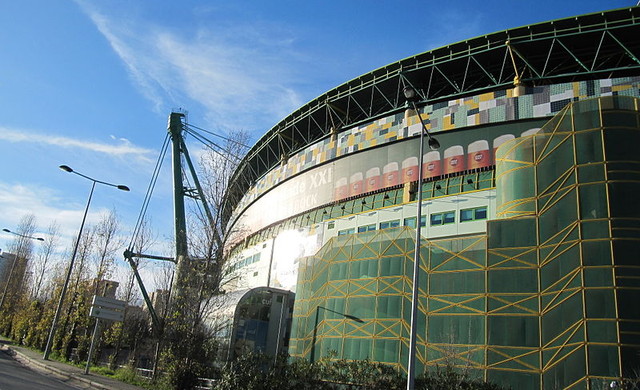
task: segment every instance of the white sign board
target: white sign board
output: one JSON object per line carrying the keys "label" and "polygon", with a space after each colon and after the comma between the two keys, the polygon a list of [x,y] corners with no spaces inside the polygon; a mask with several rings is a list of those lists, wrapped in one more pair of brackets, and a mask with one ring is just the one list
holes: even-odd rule
{"label": "white sign board", "polygon": [[115,321],[120,321],[120,322],[124,320],[124,311],[118,311],[92,306],[90,312],[90,316],[99,318],[100,319]]}
{"label": "white sign board", "polygon": [[103,297],[94,295],[92,303],[93,307],[94,306],[102,307],[115,310],[124,310],[127,302],[111,298]]}
{"label": "white sign board", "polygon": [[127,303],[124,301],[98,296],[94,296],[93,299],[91,309],[89,315],[101,319],[115,321],[124,321],[124,311]]}

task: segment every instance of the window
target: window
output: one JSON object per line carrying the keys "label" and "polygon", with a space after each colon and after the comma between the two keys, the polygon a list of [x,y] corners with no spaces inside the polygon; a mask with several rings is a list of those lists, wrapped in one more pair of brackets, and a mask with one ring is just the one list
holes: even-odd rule
{"label": "window", "polygon": [[338,236],[346,235],[350,234],[354,234],[355,233],[355,229],[351,228],[352,229],[346,229],[338,231]]}
{"label": "window", "polygon": [[358,227],[358,233],[366,232],[368,231],[372,231],[376,230],[376,226],[375,224],[371,224],[371,225],[362,226]]}
{"label": "window", "polygon": [[410,218],[405,218],[404,221],[404,226],[411,227],[411,228],[415,228],[416,226],[416,217],[412,217]]}
{"label": "window", "polygon": [[439,213],[435,213],[430,215],[430,222],[431,226],[435,226],[447,224],[455,223],[455,211],[446,211],[448,212]]}
{"label": "window", "polygon": [[455,212],[453,211],[448,212],[444,213],[443,224],[447,224],[454,223],[455,221]]}
{"label": "window", "polygon": [[477,220],[483,220],[487,218],[487,206],[475,208],[470,209],[466,209],[460,210],[460,221],[463,222]]}
{"label": "window", "polygon": [[[409,226],[407,227],[415,228],[416,226],[416,217],[411,217],[409,218],[405,218],[404,221],[404,226]],[[420,223],[421,227],[425,227],[426,225],[426,216],[422,215],[424,216],[421,216],[421,221]]]}
{"label": "window", "polygon": [[474,219],[474,211],[475,210],[471,209],[460,210],[460,220],[461,222],[470,221]]}
{"label": "window", "polygon": [[327,228],[328,230],[331,229],[335,228],[335,222],[329,222]]}
{"label": "window", "polygon": [[400,221],[399,219],[397,220],[388,221],[382,222],[380,224],[380,229],[394,228],[400,226]]}

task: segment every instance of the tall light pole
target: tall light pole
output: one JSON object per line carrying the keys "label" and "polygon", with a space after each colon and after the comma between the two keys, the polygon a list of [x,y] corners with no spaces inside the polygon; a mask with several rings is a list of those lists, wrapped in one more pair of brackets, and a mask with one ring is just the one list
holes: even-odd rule
{"label": "tall light pole", "polygon": [[[2,296],[0,300],[0,309],[2,308],[5,300],[8,289],[9,283],[11,279],[17,261],[22,251],[22,242],[21,242],[18,249],[14,255],[12,265],[7,276],[7,280],[6,280]],[[44,238],[30,236],[14,232],[5,228],[1,230],[12,234],[25,239],[29,239],[41,241],[44,241]]]}
{"label": "tall light pole", "polygon": [[43,357],[43,359],[48,360],[52,345],[57,325],[70,279],[79,244],[94,190],[96,183],[107,185],[125,191],[129,191],[128,187],[124,185],[118,185],[94,179],[90,177],[75,171],[67,165],[62,165],[58,168],[70,173],[73,173],[91,181],[92,181],[92,185],[85,209],[79,232],[76,239],[71,259],[67,271],[66,277],[50,330]]}
{"label": "tall light pole", "polygon": [[420,98],[412,87],[404,87],[403,92],[405,97],[416,113],[421,123],[418,173],[417,196],[416,233],[415,239],[414,260],[412,286],[411,315],[410,334],[410,341],[408,354],[407,375],[407,390],[413,390],[415,385],[415,360],[417,336],[416,334],[417,322],[417,315],[419,284],[419,279],[421,243],[421,225],[422,203],[422,187],[423,173],[424,151],[424,135],[426,134],[428,138],[428,144],[431,149],[437,149],[441,146],[438,141],[430,135],[421,116],[416,107],[416,102]]}

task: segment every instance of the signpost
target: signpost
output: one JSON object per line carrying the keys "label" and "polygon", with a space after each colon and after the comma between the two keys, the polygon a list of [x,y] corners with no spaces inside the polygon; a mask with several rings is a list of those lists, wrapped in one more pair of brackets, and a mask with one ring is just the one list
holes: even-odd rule
{"label": "signpost", "polygon": [[101,320],[114,321],[122,322],[124,319],[124,313],[126,305],[125,301],[104,297],[94,295],[89,315],[92,317],[96,317],[96,323],[95,325],[90,348],[84,373],[87,374],[89,373],[90,362],[94,351],[96,338],[99,333],[100,329]]}

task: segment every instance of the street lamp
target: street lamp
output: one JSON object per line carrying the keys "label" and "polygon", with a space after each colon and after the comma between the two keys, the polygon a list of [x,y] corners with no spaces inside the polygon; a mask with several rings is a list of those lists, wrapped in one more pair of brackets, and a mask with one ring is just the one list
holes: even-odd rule
{"label": "street lamp", "polygon": [[317,335],[317,330],[319,323],[319,312],[321,308],[325,310],[342,316],[347,319],[360,323],[364,323],[363,320],[355,316],[343,313],[323,307],[324,306],[316,306],[315,321],[313,332],[312,342],[310,354],[310,363],[314,363],[315,359],[315,347]]}
{"label": "street lamp", "polygon": [[107,185],[125,191],[129,191],[128,187],[124,185],[117,185],[94,179],[78,172],[66,165],[60,165],[59,168],[64,171],[75,174],[91,181],[92,181],[92,185],[85,209],[79,232],[77,236],[72,255],[67,271],[66,277],[54,317],[50,330],[43,357],[43,359],[48,360],[57,324],[59,318],[70,279],[76,255],[89,208],[96,183]]}
{"label": "street lamp", "polygon": [[422,118],[416,107],[416,101],[420,100],[415,90],[411,87],[406,87],[402,90],[408,103],[411,104],[419,119],[421,124],[418,173],[416,229],[412,286],[411,314],[410,337],[410,341],[408,354],[407,375],[407,390],[413,390],[415,383],[415,359],[417,336],[416,338],[419,279],[421,243],[421,225],[422,203],[422,187],[423,173],[424,151],[424,135],[427,134],[429,147],[434,150],[439,148],[440,144],[435,138],[430,135]]}
{"label": "street lamp", "polygon": [[[8,289],[9,283],[11,279],[18,258],[22,249],[22,241],[20,245],[14,256],[11,267],[9,271],[1,299],[0,300],[0,310],[4,303]],[[3,227],[2,231],[7,232],[22,238],[31,239],[40,241],[44,241],[44,238],[30,236],[14,232],[8,229],[4,228]]]}

